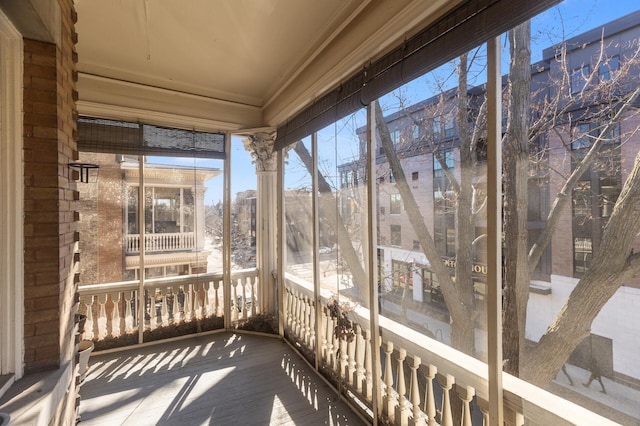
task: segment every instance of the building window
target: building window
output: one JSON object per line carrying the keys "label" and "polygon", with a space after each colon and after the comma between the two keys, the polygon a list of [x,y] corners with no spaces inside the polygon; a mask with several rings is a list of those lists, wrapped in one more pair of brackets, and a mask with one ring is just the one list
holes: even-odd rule
{"label": "building window", "polygon": [[[434,165],[433,187],[434,207],[434,241],[439,252],[444,256],[455,256],[455,196],[449,187],[449,183],[448,179],[444,173],[440,162],[434,153],[433,157]],[[450,170],[454,168],[453,151],[445,151],[440,153],[445,163]]]}
{"label": "building window", "polygon": [[412,173],[412,180],[415,181],[419,180],[419,171],[418,173],[417,171]]}
{"label": "building window", "polygon": [[401,195],[398,193],[394,194],[390,194],[390,214],[400,214],[402,210],[403,207]]}
{"label": "building window", "polygon": [[[449,150],[439,153],[444,160],[447,168],[452,169],[454,166],[454,158],[453,151]],[[433,156],[434,165],[433,167],[435,172],[443,170],[443,166],[439,160],[438,161],[438,157],[435,153]]]}
{"label": "building window", "polygon": [[573,190],[573,213],[574,221],[579,224],[583,224],[592,217],[592,190],[590,181],[580,181]]}
{"label": "building window", "polygon": [[600,209],[600,218],[609,218],[610,215],[621,191],[621,183],[617,178],[600,178],[600,201],[599,205]]}
{"label": "building window", "polygon": [[574,238],[574,272],[577,274],[584,274],[588,269],[591,263],[593,253],[592,242],[591,238],[577,237],[579,238]]}
{"label": "building window", "polygon": [[[145,233],[177,233],[194,232],[194,213],[195,209],[193,192],[191,188],[179,188],[145,187]],[[139,234],[137,213],[138,209],[138,186],[129,186],[128,191],[127,216],[128,220],[128,234]]]}
{"label": "building window", "polygon": [[[612,124],[612,126],[609,131],[604,134],[603,133],[604,142],[608,144],[615,144],[620,143],[621,139],[621,131],[620,124],[621,123],[617,122]],[[605,125],[607,124],[602,124]]]}
{"label": "building window", "polygon": [[401,131],[399,130],[395,130],[391,132],[390,133],[390,137],[392,142],[394,146],[397,146],[401,141]]}
{"label": "building window", "polygon": [[451,113],[447,114],[445,118],[444,127],[444,136],[447,140],[448,139],[452,138],[454,135],[454,130],[455,116],[452,111]]}
{"label": "building window", "polygon": [[412,124],[412,137],[414,141],[419,141],[420,137],[420,128],[418,125],[414,124],[413,126]]}
{"label": "building window", "polygon": [[391,225],[390,228],[390,244],[393,246],[401,246],[401,225]]}
{"label": "building window", "polygon": [[586,87],[587,81],[589,77],[590,71],[590,65],[585,65],[581,67],[574,69],[571,74],[571,94],[577,93],[581,91]]}
{"label": "building window", "polygon": [[[604,228],[610,216],[621,191],[621,154],[616,142],[619,138],[619,126],[614,126],[606,140],[614,141],[602,145],[596,160],[582,176],[572,191],[572,205],[573,209],[572,228],[574,243],[574,276],[579,277],[586,272],[590,265],[592,256],[598,252]],[[590,125],[581,123],[576,131],[583,133],[575,135],[572,147],[580,149],[575,151],[577,159],[583,157],[590,143],[590,136],[584,136]],[[578,161],[574,161],[573,168],[577,167]]]}
{"label": "building window", "polygon": [[442,121],[441,117],[437,116],[439,117],[434,117],[432,120],[432,133],[434,140],[439,140],[442,134]]}
{"label": "building window", "polygon": [[601,64],[598,69],[600,81],[606,81],[610,80],[615,77],[616,72],[619,70],[619,56],[613,56],[606,62]]}
{"label": "building window", "polygon": [[591,145],[592,139],[590,132],[591,131],[591,127],[590,123],[580,123],[572,128],[572,136],[571,149],[575,151],[588,149]]}

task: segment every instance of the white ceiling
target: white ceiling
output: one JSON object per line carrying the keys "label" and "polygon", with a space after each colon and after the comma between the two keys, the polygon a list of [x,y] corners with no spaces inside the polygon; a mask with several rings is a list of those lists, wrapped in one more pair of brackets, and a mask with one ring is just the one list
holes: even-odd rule
{"label": "white ceiling", "polygon": [[434,19],[458,2],[442,0],[382,0],[76,0],[78,41],[80,113],[159,122],[166,124],[236,130],[251,127],[275,126],[372,59],[410,35],[417,28]]}

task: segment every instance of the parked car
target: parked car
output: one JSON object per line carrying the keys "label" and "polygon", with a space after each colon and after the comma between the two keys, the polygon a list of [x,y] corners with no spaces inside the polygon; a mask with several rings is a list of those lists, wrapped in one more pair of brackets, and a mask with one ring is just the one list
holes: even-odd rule
{"label": "parked car", "polygon": [[332,249],[328,247],[324,246],[321,246],[319,249],[319,253],[322,254],[332,253]]}

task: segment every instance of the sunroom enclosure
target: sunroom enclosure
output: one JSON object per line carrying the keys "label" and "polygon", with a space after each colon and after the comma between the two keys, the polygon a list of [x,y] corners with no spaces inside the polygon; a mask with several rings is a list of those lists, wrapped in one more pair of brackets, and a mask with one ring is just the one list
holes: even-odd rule
{"label": "sunroom enclosure", "polygon": [[[87,339],[99,350],[130,345],[127,355],[168,337],[173,348],[227,335],[241,341],[248,330],[267,332],[253,339],[287,343],[364,418],[377,423],[452,424],[636,424],[640,416],[640,338],[637,329],[640,322],[640,90],[640,12],[631,0],[592,5],[554,0],[358,0],[223,2],[29,0],[0,2],[0,223],[0,292],[5,302],[0,310],[0,416],[21,424],[71,424],[77,419]],[[205,378],[201,409],[207,422],[221,421],[207,399],[228,388]],[[146,387],[159,395],[159,406],[172,398],[137,377],[125,385],[144,400]],[[223,366],[204,350],[199,365],[209,372]],[[254,383],[239,357],[234,379]],[[133,369],[146,369],[134,356]]]}
{"label": "sunroom enclosure", "polygon": [[[153,332],[193,324],[178,333],[228,329],[254,320],[279,323],[271,331],[283,337],[367,419],[416,424],[495,424],[561,424],[592,423],[607,424],[608,420],[502,371],[502,332],[503,268],[511,253],[504,250],[501,179],[505,152],[501,144],[514,108],[508,95],[503,108],[499,42],[494,39],[460,58],[466,72],[448,92],[428,92],[417,80],[374,100],[367,106],[274,152],[274,134],[243,135],[245,148],[252,154],[257,172],[255,201],[246,193],[232,203],[230,158],[222,166],[224,197],[219,271],[211,271],[197,262],[185,269],[166,264],[161,271],[145,267],[146,247],[141,245],[139,263],[147,272],[140,281],[82,285],[80,291],[94,338],[117,337],[138,327],[138,342],[157,339]],[[571,121],[545,131],[566,132],[564,146],[572,155],[571,171],[592,151],[605,193],[587,206],[608,219],[624,180],[619,163],[636,155],[630,94],[611,100],[611,109],[602,113],[572,111],[573,117],[601,124],[587,127],[601,144],[591,144]],[[199,216],[197,182],[190,187],[173,174],[168,190],[145,189],[162,187],[161,181],[145,182],[145,168],[153,172],[155,166],[140,157],[137,190],[124,190],[131,195],[124,210],[127,226],[149,244],[149,266],[159,268],[152,258],[156,244],[141,234],[169,226],[181,233],[190,224],[206,223]],[[539,201],[526,211],[533,216],[546,214],[540,197],[558,184],[544,178],[546,163],[563,161],[558,151],[545,153],[549,137],[538,136],[528,167],[537,169],[527,195]],[[248,242],[255,233],[256,269],[233,269],[232,233],[243,233]],[[536,75],[536,84],[549,90],[565,91],[551,68],[567,66],[550,61],[547,75]],[[530,279],[531,306],[546,302],[537,298],[550,294],[551,283]],[[539,325],[550,318],[529,312],[526,339],[534,342]],[[585,210],[584,185],[573,190],[574,218]],[[564,357],[574,377],[582,363],[578,347]],[[213,169],[193,164],[189,171],[194,177]],[[584,275],[589,265],[583,256],[575,269]],[[598,338],[588,336],[590,354],[603,353],[591,343]],[[194,206],[195,218],[181,210],[177,206]],[[575,257],[588,246],[576,243]],[[148,200],[155,208],[146,208],[137,199]],[[174,174],[182,166],[164,164]],[[545,276],[544,266],[535,266],[536,272]],[[623,141],[631,151],[619,153]],[[422,78],[439,79],[437,71]],[[194,203],[185,202],[191,192],[195,194]],[[539,92],[532,88],[532,105]],[[573,225],[585,227],[584,217]]]}

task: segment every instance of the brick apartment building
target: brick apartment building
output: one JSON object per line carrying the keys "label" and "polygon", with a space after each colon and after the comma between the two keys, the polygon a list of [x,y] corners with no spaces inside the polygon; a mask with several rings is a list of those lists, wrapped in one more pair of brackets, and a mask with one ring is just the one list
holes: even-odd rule
{"label": "brick apartment building", "polygon": [[[527,339],[537,340],[589,265],[598,248],[603,228],[640,147],[638,101],[610,129],[600,158],[582,176],[572,195],[572,205],[565,209],[556,227],[551,241],[532,274],[527,325]],[[455,88],[384,117],[390,138],[400,159],[405,177],[445,265],[454,274],[456,258],[456,201],[442,164],[459,180],[460,174],[459,131],[456,120]],[[423,252],[406,212],[383,148],[377,145],[378,250],[379,274],[383,296],[399,302],[408,292],[413,302],[446,312],[446,305],[436,276]],[[640,12],[636,12],[569,39],[562,45],[547,47],[542,53],[542,60],[532,65],[531,95],[533,103],[559,88],[550,86],[550,81],[568,76],[567,89],[575,94],[593,82],[586,81],[590,75],[605,82],[622,67],[625,59],[634,58],[640,37]],[[602,123],[589,120],[586,112],[599,101],[590,97],[592,104],[575,106],[564,112],[569,117],[537,139],[536,151],[544,159],[536,167],[540,170],[531,173],[529,186],[528,232],[531,245],[544,227],[554,198],[561,190],[576,163],[584,154],[602,127]],[[635,278],[625,283],[596,320],[591,336],[575,351],[571,362],[586,367],[590,352],[597,352],[607,376],[640,386],[640,369],[627,361],[640,343],[632,326],[621,328],[606,312],[638,312],[631,307],[640,300],[640,280]],[[340,165],[340,206],[343,218],[351,218],[351,205],[363,188],[358,186],[364,175],[364,161],[361,159]],[[477,299],[484,297],[487,270],[484,244],[478,244],[473,251],[472,275]],[[477,192],[484,189],[486,152],[480,142],[476,148],[478,163],[472,180]],[[627,81],[621,86],[627,94],[637,88],[638,64],[632,64]],[[468,89],[471,113],[482,101],[484,90],[481,86]],[[481,239],[486,232],[486,214],[476,218],[474,239]],[[596,71],[592,68],[602,49],[606,58]],[[366,136],[361,128],[360,135],[361,152],[365,152]],[[629,319],[629,324],[638,323],[639,318]],[[560,99],[560,108],[569,101]],[[438,160],[433,147],[441,152]],[[502,121],[506,126],[506,109]],[[560,55],[564,55],[565,62],[559,61]]]}
{"label": "brick apartment building", "polygon": [[[137,157],[113,154],[104,154],[80,152],[81,163],[99,166],[90,172],[89,181],[77,184],[80,195],[78,206],[80,217],[79,227],[81,234],[88,237],[82,239],[79,246],[83,261],[80,270],[81,285],[135,280],[139,278],[141,238],[138,208],[140,171]],[[220,174],[218,169],[169,164],[155,164],[145,160],[143,165],[145,178],[145,233],[146,249],[145,258],[146,278],[153,278],[206,272],[209,251],[205,250],[204,199],[207,182]]]}

